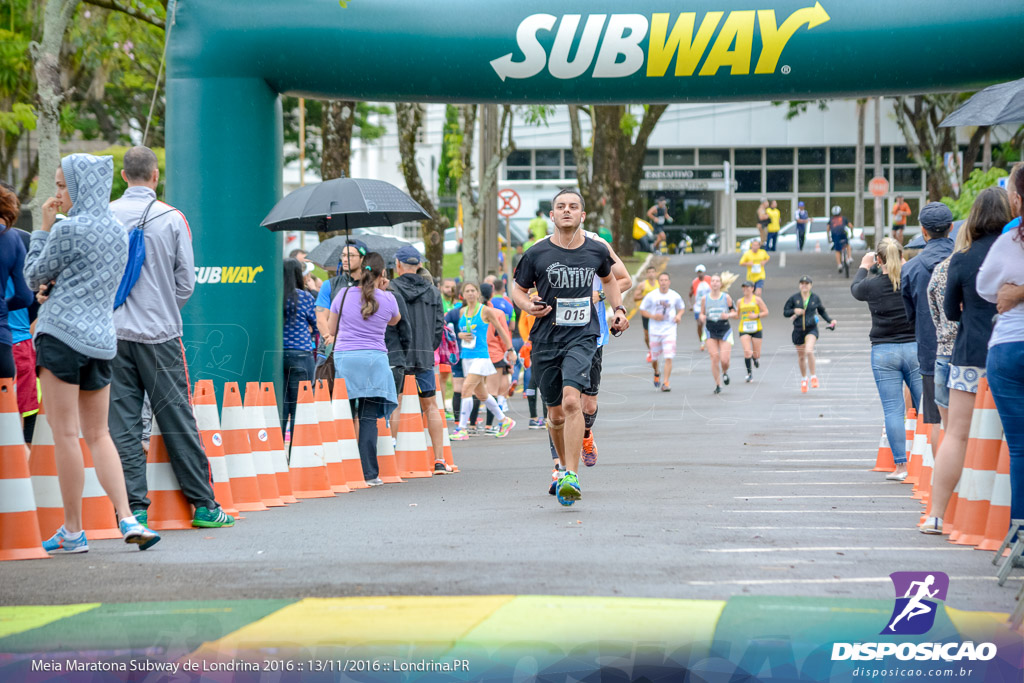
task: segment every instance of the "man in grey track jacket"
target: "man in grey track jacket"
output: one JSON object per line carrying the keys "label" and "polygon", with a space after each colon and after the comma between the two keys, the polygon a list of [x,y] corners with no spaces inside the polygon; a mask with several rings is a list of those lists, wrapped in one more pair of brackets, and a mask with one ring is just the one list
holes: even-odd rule
{"label": "man in grey track jacket", "polygon": [[131,509],[139,520],[145,524],[149,505],[146,458],[142,443],[142,413],[144,396],[149,395],[154,418],[166,444],[171,466],[186,499],[196,508],[192,525],[207,528],[233,525],[234,519],[223,512],[214,498],[211,471],[190,405],[190,388],[184,352],[180,309],[187,303],[195,287],[194,257],[188,223],[179,210],[156,199],[155,189],[159,179],[158,161],[154,153],[146,147],[134,147],[125,153],[122,177],[129,186],[121,198],[111,203],[109,208],[128,231],[142,223],[146,252],[139,278],[122,306],[115,309],[114,318],[118,342],[117,356],[114,360],[109,427],[122,461]]}

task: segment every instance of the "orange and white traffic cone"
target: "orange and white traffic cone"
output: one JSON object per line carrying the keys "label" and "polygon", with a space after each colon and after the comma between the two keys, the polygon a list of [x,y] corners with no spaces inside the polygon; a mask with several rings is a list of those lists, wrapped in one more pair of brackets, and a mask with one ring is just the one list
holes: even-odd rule
{"label": "orange and white traffic cone", "polygon": [[264,412],[261,405],[260,386],[259,382],[247,382],[243,406],[250,446],[252,449],[253,461],[262,500],[267,507],[281,507],[285,505],[280,496],[277,486],[277,479],[269,442],[269,436],[264,424]]}
{"label": "orange and white traffic cone", "polygon": [[379,418],[378,423],[377,455],[379,478],[385,483],[405,483],[398,473],[395,451],[391,433],[384,418]]}
{"label": "orange and white traffic cone", "polygon": [[1011,512],[1010,458],[1008,444],[1004,434],[999,453],[983,540],[977,546],[978,550],[997,550],[1001,545],[1011,525]]}
{"label": "orange and white traffic cone", "polygon": [[416,380],[413,375],[406,375],[404,389],[400,398],[400,408],[396,450],[396,458],[399,476],[405,478],[424,478],[432,476],[432,466],[433,458],[428,456],[422,417],[420,410]]}
{"label": "orange and white traffic cone", "polygon": [[930,433],[932,425],[926,424],[920,416],[916,421],[916,427],[912,439],[912,447],[907,451],[908,457],[908,477],[902,482],[916,486],[919,481],[920,476],[923,465],[923,459],[928,437]]}
{"label": "orange and white traffic cone", "polygon": [[25,456],[25,446],[13,379],[0,379],[0,489],[5,493],[0,498],[0,561],[14,560],[45,559],[50,556],[43,550],[39,521],[37,517],[35,499],[28,463]]}
{"label": "orange and white traffic cone", "polygon": [[912,452],[915,435],[917,427],[918,417],[916,409],[910,406],[909,400],[905,418],[905,435],[906,443],[904,453],[908,456]]}
{"label": "orange and white traffic cone", "polygon": [[148,527],[158,530],[179,530],[192,528],[193,509],[181,490],[179,481],[170,462],[169,453],[163,439],[155,414],[151,423],[150,446],[147,457],[146,473],[150,505],[148,509]]}
{"label": "orange and white traffic cone", "polygon": [[344,378],[335,378],[332,400],[332,413],[334,417],[335,434],[340,452],[344,477],[346,484],[351,490],[369,488],[364,477],[346,385]]}
{"label": "orange and white traffic cone", "polygon": [[885,428],[883,427],[876,459],[876,464],[872,471],[885,472],[892,472],[895,468],[894,457],[889,444]]}
{"label": "orange and white traffic cone", "polygon": [[961,489],[957,515],[954,519],[955,530],[950,537],[951,541],[960,545],[976,545],[983,540],[990,502],[1003,435],[1002,425],[987,381],[983,377],[979,383],[971,424],[965,464],[960,481]]}
{"label": "orange and white traffic cone", "polygon": [[[38,523],[41,530],[57,529],[64,521],[64,511],[56,465],[54,439],[47,417],[44,404],[40,403],[29,461],[29,468],[36,502]],[[84,466],[84,483],[82,495],[82,523],[88,537],[95,539],[107,539],[120,538],[121,534],[117,526],[114,508],[98,480],[89,450],[83,438],[79,438]]]}
{"label": "orange and white traffic cone", "polygon": [[201,380],[196,383],[193,395],[193,413],[197,423],[201,441],[209,463],[213,482],[214,497],[226,514],[233,516],[237,519],[241,519],[239,512],[234,506],[226,457],[224,449],[219,416],[214,387],[212,380]]}
{"label": "orange and white traffic cone", "polygon": [[261,405],[264,417],[264,424],[267,431],[272,463],[274,468],[279,493],[282,501],[288,504],[297,503],[298,499],[293,494],[288,464],[287,454],[285,450],[274,386],[272,382],[265,382],[260,385]]}
{"label": "orange and white traffic cone", "polygon": [[236,508],[242,512],[267,510],[261,494],[249,438],[246,416],[240,391],[237,382],[226,382],[224,388],[222,412],[222,427],[221,431],[230,480],[232,497]]}
{"label": "orange and white traffic cone", "polygon": [[440,373],[436,373],[436,385],[438,389],[435,395],[437,407],[442,423],[443,449],[443,457],[453,473],[457,473],[460,471],[454,460],[443,397],[443,387],[440,381]]}
{"label": "orange and white traffic cone", "polygon": [[346,480],[341,453],[335,429],[335,419],[330,388],[326,380],[322,379],[315,382],[314,398],[316,413],[324,448],[324,454],[329,480],[332,490],[336,493],[347,493],[352,491],[346,484]]}
{"label": "orange and white traffic cone", "polygon": [[290,449],[289,469],[292,481],[293,494],[299,499],[332,497],[335,495],[330,485],[325,460],[323,443],[317,418],[312,386],[308,380],[299,383],[299,391]]}

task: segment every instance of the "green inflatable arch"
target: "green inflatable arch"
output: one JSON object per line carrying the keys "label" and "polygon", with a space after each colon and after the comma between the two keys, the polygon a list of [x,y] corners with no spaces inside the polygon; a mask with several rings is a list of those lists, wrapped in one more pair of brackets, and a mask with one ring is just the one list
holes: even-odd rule
{"label": "green inflatable arch", "polygon": [[563,103],[641,103],[842,97],[968,89],[1020,77],[1024,70],[1024,9],[1018,0],[856,0],[716,0],[612,2],[608,0],[500,1],[348,0],[346,8],[336,0],[178,0],[168,54],[167,107],[167,195],[190,218],[200,283],[185,313],[187,353],[194,376],[237,381],[277,378],[282,336],[281,239],[258,225],[282,193],[282,119],[280,93],[379,101]]}

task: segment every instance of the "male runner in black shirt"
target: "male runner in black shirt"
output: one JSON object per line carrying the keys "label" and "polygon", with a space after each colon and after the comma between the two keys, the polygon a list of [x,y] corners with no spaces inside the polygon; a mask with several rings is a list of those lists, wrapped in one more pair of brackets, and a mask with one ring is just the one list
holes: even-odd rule
{"label": "male runner in black shirt", "polygon": [[[577,475],[584,432],[584,421],[581,409],[581,392],[590,386],[589,375],[600,329],[591,300],[595,275],[601,279],[609,302],[616,314],[610,326],[613,331],[622,332],[629,326],[618,285],[611,273],[613,260],[607,247],[599,241],[586,238],[581,228],[585,215],[583,197],[574,189],[564,189],[555,196],[550,215],[556,229],[549,239],[538,243],[526,251],[516,270],[513,297],[518,306],[536,317],[531,333],[532,365],[543,400],[548,407],[551,435],[560,460],[566,471],[557,488],[557,498],[562,505],[571,505],[582,496]],[[528,291],[537,287],[538,297],[531,298]]]}

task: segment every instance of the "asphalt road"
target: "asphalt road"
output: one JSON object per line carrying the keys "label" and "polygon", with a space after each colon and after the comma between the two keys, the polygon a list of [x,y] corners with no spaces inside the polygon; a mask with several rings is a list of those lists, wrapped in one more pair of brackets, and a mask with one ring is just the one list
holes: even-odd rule
{"label": "asphalt road", "polygon": [[[901,570],[944,571],[952,577],[947,605],[962,609],[1011,611],[1021,572],[1002,588],[995,585],[991,554],[951,544],[915,530],[922,509],[905,486],[872,472],[883,418],[869,366],[868,311],[848,294],[848,281],[829,267],[831,254],[789,255],[786,267],[769,263],[763,360],[752,384],[745,384],[741,349],[733,350],[732,384],[715,397],[706,355],[698,351],[692,315],[683,316],[672,393],[655,392],[646,365],[640,323],[608,347],[596,434],[600,451],[597,467],[581,472],[584,500],[566,509],[547,494],[551,467],[545,433],[526,429],[526,401],[511,398],[518,426],[505,441],[482,436],[454,446],[461,474],[382,487],[248,515],[232,529],[167,532],[157,547],[142,553],[117,541],[92,541],[90,553],[41,561],[0,563],[0,605],[399,594],[554,594],[722,599],[739,594],[893,599],[888,573]],[[802,396],[788,320],[781,317],[782,305],[803,273],[811,274],[828,311],[840,321],[837,332],[823,332],[819,353],[821,388]],[[691,256],[673,256],[668,269],[684,297],[697,261],[741,274],[737,257]]]}

